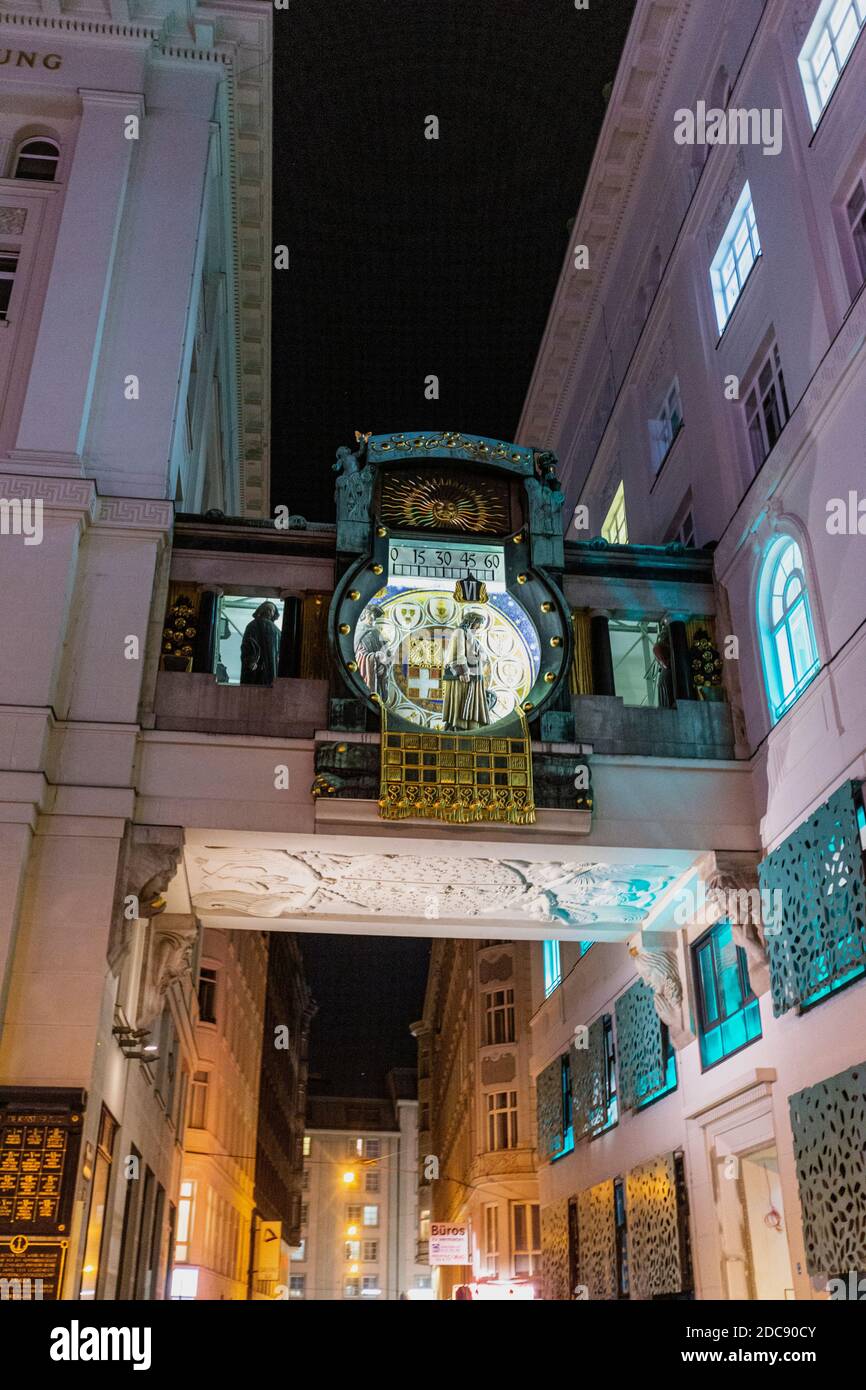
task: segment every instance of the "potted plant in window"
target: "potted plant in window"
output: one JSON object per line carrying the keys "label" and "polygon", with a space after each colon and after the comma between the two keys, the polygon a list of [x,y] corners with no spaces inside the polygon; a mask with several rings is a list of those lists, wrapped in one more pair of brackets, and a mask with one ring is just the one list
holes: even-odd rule
{"label": "potted plant in window", "polygon": [[161,665],[163,670],[190,672],[192,668],[194,651],[193,644],[197,630],[194,619],[196,615],[192,602],[186,595],[178,595],[168,613],[163,633],[163,640]]}
{"label": "potted plant in window", "polygon": [[722,676],[722,661],[706,629],[700,628],[696,630],[689,654],[691,671],[693,684],[699,699],[710,702],[722,702],[725,698]]}

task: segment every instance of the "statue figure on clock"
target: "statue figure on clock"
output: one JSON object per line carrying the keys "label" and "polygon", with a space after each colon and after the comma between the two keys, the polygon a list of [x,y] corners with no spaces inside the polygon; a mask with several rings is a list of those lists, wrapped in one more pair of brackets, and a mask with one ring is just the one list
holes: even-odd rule
{"label": "statue figure on clock", "polygon": [[388,692],[394,653],[382,632],[381,625],[386,615],[381,607],[374,605],[368,609],[365,616],[368,625],[357,641],[355,649],[359,675],[373,694],[377,695],[380,701],[384,703]]}
{"label": "statue figure on clock", "polygon": [[490,721],[485,656],[477,635],[483,624],[482,614],[472,611],[464,615],[458,627],[452,632],[443,669],[442,682],[444,694],[442,711],[444,728],[448,731],[464,731],[487,725]]}

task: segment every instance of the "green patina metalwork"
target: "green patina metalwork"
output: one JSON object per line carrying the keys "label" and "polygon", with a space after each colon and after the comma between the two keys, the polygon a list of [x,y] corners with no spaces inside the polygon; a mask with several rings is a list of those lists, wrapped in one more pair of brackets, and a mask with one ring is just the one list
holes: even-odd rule
{"label": "green patina metalwork", "polygon": [[588,1044],[586,1048],[574,1047],[570,1062],[573,1108],[572,1112],[574,1139],[578,1139],[599,1129],[606,1119],[608,1104],[604,1028],[603,1018],[599,1018],[590,1025],[588,1031]]}
{"label": "green patina metalwork", "polygon": [[766,933],[774,1014],[779,1017],[792,1007],[806,1003],[866,963],[866,873],[858,826],[859,785],[852,781],[843,783],[820,808],[759,865],[759,879],[764,901],[774,905]]}
{"label": "green patina metalwork", "polygon": [[622,1107],[633,1109],[664,1089],[666,1082],[666,1061],[661,1022],[655,1009],[653,990],[642,981],[638,981],[616,1000],[615,1010],[618,1068],[618,1089]]}

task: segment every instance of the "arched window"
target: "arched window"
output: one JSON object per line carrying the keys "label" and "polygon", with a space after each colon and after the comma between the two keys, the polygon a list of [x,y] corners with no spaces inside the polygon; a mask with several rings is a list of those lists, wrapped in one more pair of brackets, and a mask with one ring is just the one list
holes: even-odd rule
{"label": "arched window", "polygon": [[25,140],[19,148],[16,157],[13,178],[43,181],[54,181],[59,159],[59,147],[54,141],[42,138]]}
{"label": "arched window", "polygon": [[769,707],[774,720],[778,720],[799,697],[816,674],[820,665],[814,632],[802,553],[796,541],[791,536],[781,536],[773,543],[764,559],[758,591],[758,618]]}

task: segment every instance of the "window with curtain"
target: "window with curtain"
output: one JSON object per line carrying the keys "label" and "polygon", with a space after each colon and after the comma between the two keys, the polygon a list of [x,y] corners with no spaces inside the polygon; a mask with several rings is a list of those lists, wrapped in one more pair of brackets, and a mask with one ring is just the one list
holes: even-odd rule
{"label": "window with curtain", "polygon": [[758,591],[758,620],[769,708],[774,721],[779,719],[796,701],[817,673],[820,665],[814,632],[802,553],[796,541],[791,536],[781,536],[774,541],[763,562]]}

